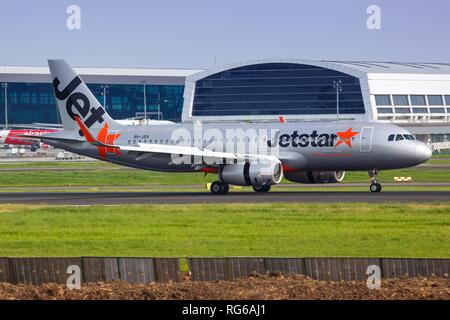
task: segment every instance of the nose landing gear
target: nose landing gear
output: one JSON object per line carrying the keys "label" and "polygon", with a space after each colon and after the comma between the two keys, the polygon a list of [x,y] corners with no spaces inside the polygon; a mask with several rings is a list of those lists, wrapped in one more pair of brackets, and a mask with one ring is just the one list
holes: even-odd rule
{"label": "nose landing gear", "polygon": [[375,169],[373,169],[368,172],[370,179],[371,177],[371,182],[370,187],[369,187],[371,192],[379,192],[383,189],[382,188],[381,184],[377,182],[377,175],[379,171]]}

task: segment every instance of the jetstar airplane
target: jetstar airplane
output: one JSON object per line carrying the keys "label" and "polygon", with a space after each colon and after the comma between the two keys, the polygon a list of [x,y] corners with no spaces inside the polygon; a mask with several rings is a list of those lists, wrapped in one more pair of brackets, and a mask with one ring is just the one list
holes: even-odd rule
{"label": "jetstar airplane", "polygon": [[[373,193],[381,191],[381,185],[376,181],[379,170],[403,168],[418,165],[430,159],[431,151],[426,145],[418,141],[406,130],[395,125],[372,122],[341,121],[260,123],[211,123],[201,126],[197,123],[166,124],[154,126],[124,126],[112,119],[78,75],[64,60],[49,60],[54,90],[64,130],[40,136],[40,140],[53,146],[94,158],[141,169],[175,172],[193,172],[218,173],[218,179],[211,184],[211,192],[215,194],[227,193],[230,185],[252,186],[256,192],[268,192],[272,185],[279,183],[284,175],[290,181],[302,183],[334,183],[342,181],[346,171],[368,171],[371,179],[370,189]],[[257,153],[249,147],[251,143],[259,145]]]}
{"label": "jetstar airplane", "polygon": [[32,152],[37,149],[38,145],[35,140],[29,138],[38,137],[50,133],[55,132],[58,130],[50,129],[20,129],[18,130],[0,130],[0,144],[13,145],[31,145]]}

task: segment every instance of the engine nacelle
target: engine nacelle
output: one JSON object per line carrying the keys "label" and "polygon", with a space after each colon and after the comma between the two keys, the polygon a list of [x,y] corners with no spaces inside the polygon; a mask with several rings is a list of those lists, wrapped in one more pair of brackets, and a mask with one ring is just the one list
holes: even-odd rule
{"label": "engine nacelle", "polygon": [[283,174],[283,170],[281,162],[271,161],[267,163],[252,163],[246,162],[246,163],[226,165],[220,170],[219,175],[220,179],[224,182],[234,185],[246,186],[253,185],[271,185],[278,184],[282,180]]}
{"label": "engine nacelle", "polygon": [[310,171],[306,172],[302,171],[300,172],[285,172],[285,178],[293,182],[312,184],[323,183],[336,183],[340,182],[344,179],[345,175],[345,171]]}

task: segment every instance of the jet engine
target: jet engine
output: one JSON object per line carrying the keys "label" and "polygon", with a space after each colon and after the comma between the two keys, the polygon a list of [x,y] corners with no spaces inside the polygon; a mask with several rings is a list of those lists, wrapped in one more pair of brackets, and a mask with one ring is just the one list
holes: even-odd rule
{"label": "jet engine", "polygon": [[222,168],[219,172],[220,180],[231,185],[250,186],[248,185],[259,186],[264,185],[268,186],[278,184],[281,180],[283,176],[283,169],[280,161],[271,161],[266,163],[261,163],[257,162],[251,163],[250,162],[227,165]]}
{"label": "jet engine", "polygon": [[308,184],[327,183],[336,183],[340,182],[344,179],[345,175],[345,171],[310,171],[306,172],[305,171],[301,172],[285,172],[285,178],[293,182],[304,183]]}

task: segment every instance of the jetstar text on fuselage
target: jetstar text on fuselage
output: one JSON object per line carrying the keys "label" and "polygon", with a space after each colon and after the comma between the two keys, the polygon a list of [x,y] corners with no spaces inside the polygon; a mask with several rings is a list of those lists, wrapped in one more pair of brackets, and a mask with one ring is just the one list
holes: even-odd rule
{"label": "jetstar text on fuselage", "polygon": [[[298,130],[291,133],[293,134],[281,134],[278,138],[277,144],[282,148],[285,148],[290,146],[303,148],[311,146],[312,147],[335,147],[344,142],[351,148],[351,144],[347,138],[348,137],[340,136],[344,133],[348,133],[348,129],[346,132],[330,133],[318,133],[317,130],[313,130],[311,134],[303,133],[299,134]],[[267,141],[268,147],[273,147],[273,141]],[[350,138],[357,134],[357,132],[351,132],[352,134]],[[334,143],[337,141],[339,143]],[[351,127],[349,130],[351,131]]]}

